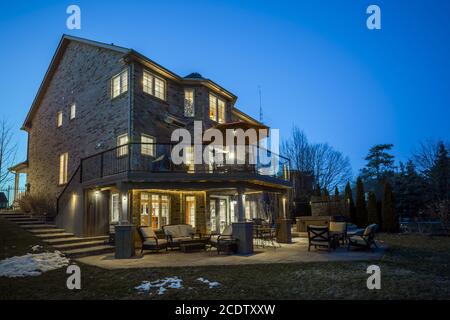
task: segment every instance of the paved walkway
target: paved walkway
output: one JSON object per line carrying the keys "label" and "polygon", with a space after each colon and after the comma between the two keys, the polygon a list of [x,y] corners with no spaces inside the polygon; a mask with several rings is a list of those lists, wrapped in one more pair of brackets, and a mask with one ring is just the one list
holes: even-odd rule
{"label": "paved walkway", "polygon": [[309,253],[307,249],[307,239],[303,238],[293,238],[293,244],[282,244],[282,248],[255,248],[255,254],[246,256],[240,255],[217,255],[216,250],[191,253],[184,253],[177,251],[162,251],[159,253],[152,253],[144,251],[144,256],[131,259],[115,259],[113,254],[106,254],[87,257],[76,259],[83,263],[107,269],[134,268],[171,267],[225,265],[260,264],[283,263],[318,262],[339,261],[378,260],[384,255],[384,248],[377,249],[373,251],[367,251],[353,250],[348,252],[346,248],[339,248],[335,251],[317,250],[312,249]]}

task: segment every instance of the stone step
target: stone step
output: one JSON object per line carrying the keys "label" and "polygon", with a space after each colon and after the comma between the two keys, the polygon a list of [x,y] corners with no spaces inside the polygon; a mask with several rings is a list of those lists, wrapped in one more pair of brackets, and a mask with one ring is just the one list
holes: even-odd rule
{"label": "stone step", "polygon": [[70,250],[83,248],[94,247],[105,245],[106,245],[105,240],[95,240],[93,241],[76,242],[72,243],[60,244],[54,245],[56,244],[51,245],[56,249],[57,249],[61,251],[66,251]]}
{"label": "stone step", "polygon": [[72,233],[68,233],[62,232],[63,233],[45,234],[36,234],[34,235],[42,239],[52,239],[59,238],[72,237],[73,235]]}
{"label": "stone step", "polygon": [[48,229],[41,228],[37,228],[39,229],[29,229],[28,231],[34,234],[47,234],[60,233],[64,233],[65,231],[64,229],[52,228],[46,228]]}
{"label": "stone step", "polygon": [[11,219],[26,219],[33,218],[29,215],[14,215],[10,214],[8,215],[0,215],[0,217],[10,220]]}
{"label": "stone step", "polygon": [[103,245],[99,246],[91,247],[75,249],[62,251],[65,255],[71,258],[78,258],[86,256],[96,255],[114,252],[115,248],[114,246],[108,245]]}
{"label": "stone step", "polygon": [[20,225],[20,227],[21,227],[28,230],[41,229],[57,228],[56,227],[56,225],[52,224],[34,224],[30,225]]}
{"label": "stone step", "polygon": [[15,222],[15,223],[21,226],[22,225],[26,225],[39,224],[43,224],[43,222],[38,220],[34,221],[35,220],[23,220],[25,221]]}
{"label": "stone step", "polygon": [[46,243],[53,246],[55,245],[59,245],[72,243],[76,243],[89,241],[93,241],[100,240],[104,241],[108,240],[109,236],[104,236],[86,237],[84,238],[72,236],[73,237],[58,238],[48,239],[42,240]]}
{"label": "stone step", "polygon": [[30,222],[41,222],[41,220],[37,219],[26,218],[22,219],[15,218],[13,219],[6,219],[9,221],[17,223]]}

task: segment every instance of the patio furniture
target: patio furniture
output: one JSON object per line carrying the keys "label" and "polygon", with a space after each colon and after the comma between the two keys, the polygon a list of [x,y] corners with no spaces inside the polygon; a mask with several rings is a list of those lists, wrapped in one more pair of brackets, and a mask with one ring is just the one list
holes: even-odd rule
{"label": "patio furniture", "polygon": [[331,249],[335,249],[335,237],[330,235],[328,226],[318,226],[310,225],[307,227],[308,239],[308,252],[313,245],[316,250],[318,246],[319,247],[325,247],[329,250]]}
{"label": "patio furniture", "polygon": [[348,237],[348,249],[349,251],[351,247],[357,247],[371,250],[373,246],[377,248],[379,248],[378,247],[375,241],[375,233],[379,225],[375,224],[370,224],[372,225],[367,226],[363,233],[362,234],[358,234]]}
{"label": "patio furniture", "polygon": [[[201,234],[195,232],[195,229],[191,225],[187,224],[174,224],[170,225],[164,225],[162,228],[166,237],[168,242],[171,249],[176,248],[180,248],[180,243],[196,242],[200,242]],[[198,237],[196,238],[196,234]]]}
{"label": "patio furniture", "polygon": [[181,243],[180,246],[180,251],[187,253],[194,252],[202,250],[206,250],[206,246],[205,242],[189,242],[185,243]]}
{"label": "patio furniture", "polygon": [[233,238],[232,235],[232,225],[227,225],[229,226],[226,226],[222,233],[218,235],[210,235],[208,242],[210,246],[210,250],[213,246],[217,249],[217,253],[220,254],[220,252],[224,252],[228,254],[231,253],[236,253],[237,251],[237,242],[238,240]]}
{"label": "patio furniture", "polygon": [[255,225],[254,228],[254,233],[255,245],[260,246],[263,248],[267,246],[268,247],[270,246],[274,248],[278,247],[282,247],[281,246],[280,244],[276,242],[276,229],[268,227]]}
{"label": "patio furniture", "polygon": [[141,256],[144,250],[154,250],[158,251],[162,249],[167,249],[168,244],[167,240],[163,239],[158,239],[154,231],[151,227],[147,226],[141,226],[137,228],[137,229],[141,242],[142,245],[141,250]]}
{"label": "patio furniture", "polygon": [[342,222],[330,221],[329,226],[329,231],[331,235],[337,238],[338,243],[340,242],[344,245],[347,239],[347,224],[346,222]]}

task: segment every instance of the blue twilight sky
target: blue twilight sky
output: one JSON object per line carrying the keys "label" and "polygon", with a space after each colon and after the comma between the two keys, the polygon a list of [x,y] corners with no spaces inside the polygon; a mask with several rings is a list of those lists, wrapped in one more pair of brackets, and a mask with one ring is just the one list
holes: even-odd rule
{"label": "blue twilight sky", "polygon": [[[63,33],[133,48],[182,76],[195,71],[217,82],[238,96],[237,106],[254,117],[259,117],[258,85],[262,87],[263,121],[274,128],[280,128],[282,138],[288,135],[294,123],[304,130],[312,142],[327,142],[350,157],[355,174],[362,166],[369,147],[377,143],[393,143],[398,160],[406,159],[419,141],[429,138],[450,139],[450,1],[403,0],[387,1],[376,0],[246,1],[74,1],[17,1],[2,1],[0,6],[1,72],[1,114],[9,118],[16,130],[20,148],[19,161],[26,158],[26,134],[19,130],[59,41]],[[371,3],[381,6],[382,30],[369,31],[366,27],[366,9]],[[66,7],[74,3],[81,7],[82,30],[67,30],[66,25]]]}

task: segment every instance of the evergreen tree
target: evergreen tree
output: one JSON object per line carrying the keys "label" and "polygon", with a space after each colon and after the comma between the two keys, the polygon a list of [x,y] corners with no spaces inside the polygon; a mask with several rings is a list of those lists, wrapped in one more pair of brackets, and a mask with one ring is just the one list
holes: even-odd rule
{"label": "evergreen tree", "polygon": [[367,224],[367,214],[365,198],[364,191],[364,187],[363,182],[361,177],[358,177],[356,185],[356,200],[355,204],[356,210],[356,224],[360,227],[365,227]]}
{"label": "evergreen tree", "polygon": [[394,192],[396,196],[396,201],[395,205],[397,213],[406,216],[417,216],[420,210],[424,208],[427,198],[425,190],[425,184],[424,180],[417,172],[414,164],[410,159],[406,164],[406,166],[400,163],[400,171],[396,176],[394,188]]}
{"label": "evergreen tree", "polygon": [[349,182],[347,182],[345,189],[345,191],[344,200],[347,201],[349,208],[349,212],[350,220],[351,222],[356,224],[356,212],[354,203],[353,198],[352,190]]}
{"label": "evergreen tree", "polygon": [[322,200],[324,201],[328,201],[330,200],[330,196],[327,188],[325,186],[322,191]]}
{"label": "evergreen tree", "polygon": [[367,208],[368,218],[368,224],[372,224],[374,223],[380,225],[380,220],[379,222],[377,206],[376,196],[374,192],[369,192],[368,197],[368,204]]}
{"label": "evergreen tree", "polygon": [[438,202],[445,201],[449,202],[450,196],[450,160],[448,152],[443,142],[440,142],[438,148],[436,158],[433,165],[430,169],[429,175],[431,184],[431,189],[433,193],[433,200]]}
{"label": "evergreen tree", "polygon": [[395,214],[394,205],[394,201],[392,189],[390,184],[387,181],[384,186],[383,198],[382,205],[382,227],[385,232],[398,232],[398,222]]}
{"label": "evergreen tree", "polygon": [[316,184],[316,187],[314,191],[314,196],[319,197],[323,196],[322,195],[321,189],[319,184]]}
{"label": "evergreen tree", "polygon": [[339,202],[337,201],[341,201],[340,200],[339,190],[337,186],[335,186],[334,199],[334,201]]}

